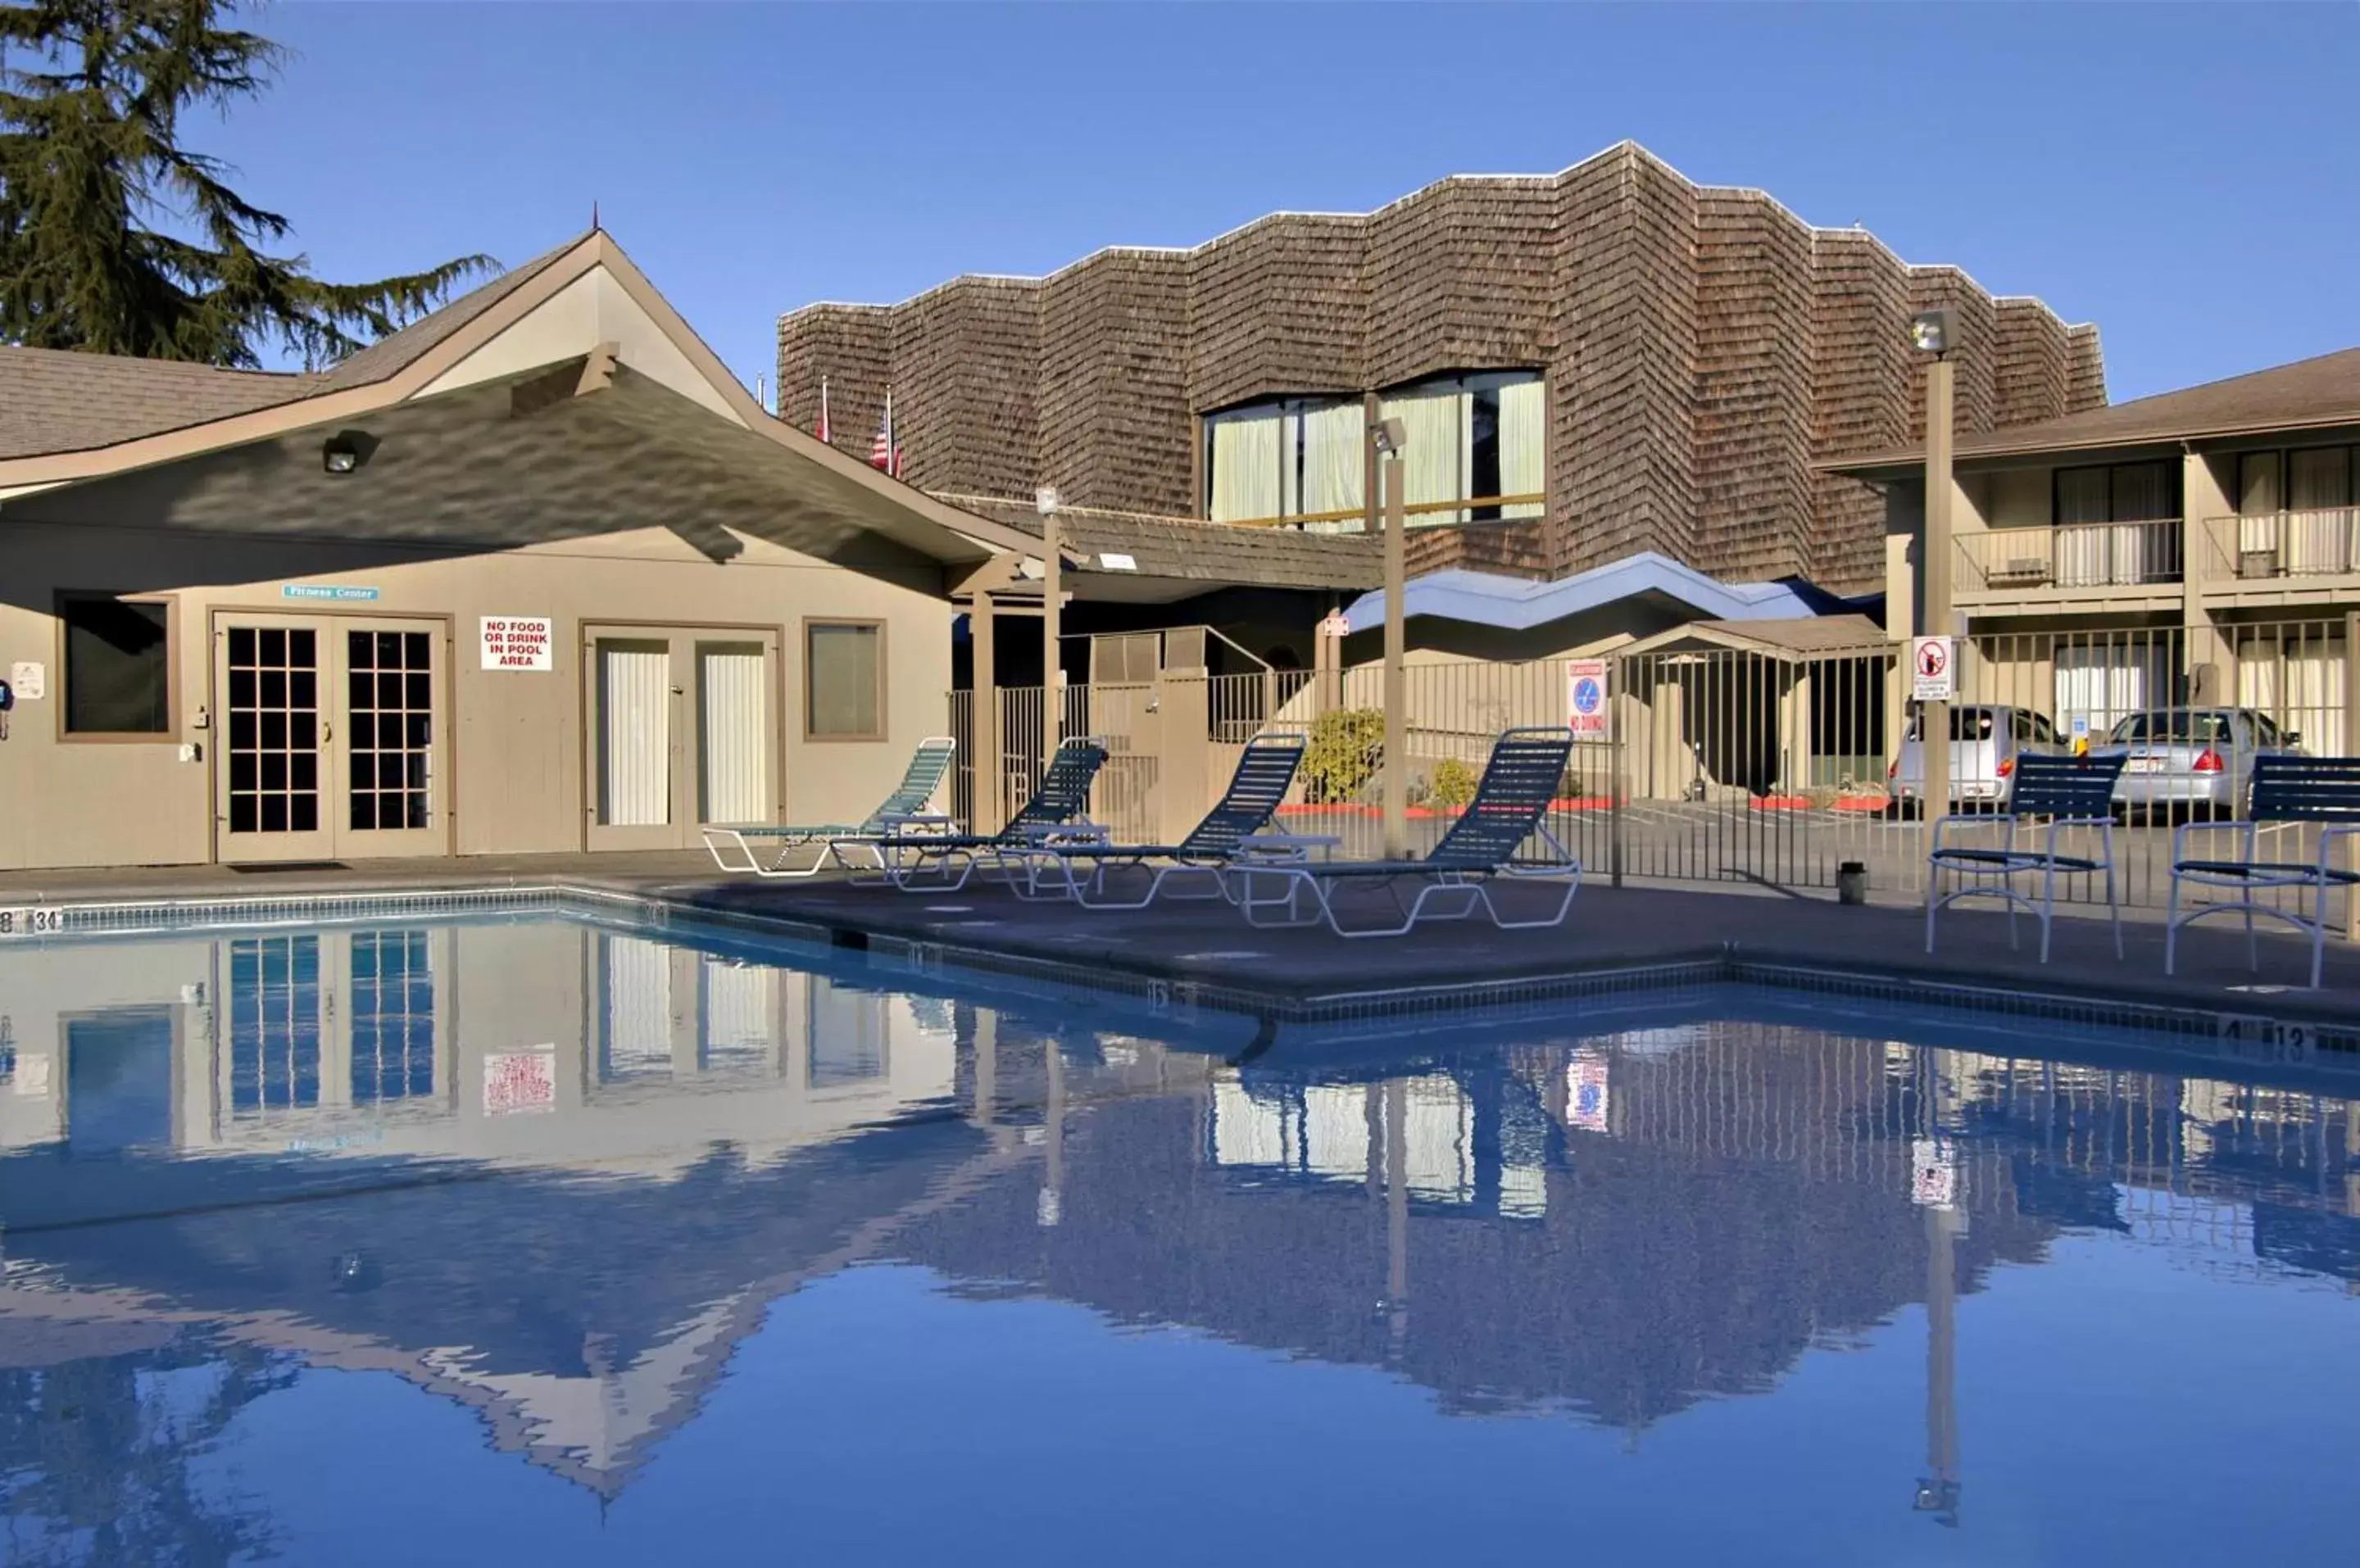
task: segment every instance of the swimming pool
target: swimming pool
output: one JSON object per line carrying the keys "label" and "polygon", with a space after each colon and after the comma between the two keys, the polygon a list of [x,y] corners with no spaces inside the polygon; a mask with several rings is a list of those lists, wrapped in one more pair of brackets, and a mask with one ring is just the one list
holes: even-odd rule
{"label": "swimming pool", "polygon": [[1246,1021],[709,931],[531,916],[191,932],[0,949],[0,1562],[578,1563],[1420,1563],[1547,1555],[1590,1561],[2035,1563],[2130,1561],[2227,1541],[2241,1558],[2333,1546],[2360,1421],[2360,1109],[2332,1064],[2193,1067],[2122,1036],[1885,1011],[1863,1002],[1715,990],[1629,1007],[1271,1036]]}

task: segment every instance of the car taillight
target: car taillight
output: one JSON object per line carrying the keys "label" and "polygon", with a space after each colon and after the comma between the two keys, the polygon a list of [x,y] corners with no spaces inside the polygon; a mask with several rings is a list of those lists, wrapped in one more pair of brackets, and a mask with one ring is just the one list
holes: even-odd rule
{"label": "car taillight", "polygon": [[2217,752],[2209,746],[2197,757],[2192,765],[2193,772],[2206,774],[2217,773],[2223,770],[2223,761]]}
{"label": "car taillight", "polygon": [[2011,777],[2016,768],[2016,759],[2012,756],[2002,759],[1997,766],[1998,778],[2005,779]]}

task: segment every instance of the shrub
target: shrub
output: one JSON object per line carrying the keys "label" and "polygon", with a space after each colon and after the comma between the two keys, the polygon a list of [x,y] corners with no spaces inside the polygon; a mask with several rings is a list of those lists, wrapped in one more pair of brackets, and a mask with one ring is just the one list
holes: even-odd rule
{"label": "shrub", "polygon": [[1372,709],[1330,710],[1313,723],[1302,768],[1306,800],[1316,803],[1339,803],[1353,800],[1374,777],[1382,754],[1383,722],[1382,712]]}
{"label": "shrub", "polygon": [[1452,757],[1439,761],[1433,770],[1430,782],[1430,800],[1436,807],[1453,810],[1462,808],[1474,799],[1480,778],[1474,767],[1463,759]]}

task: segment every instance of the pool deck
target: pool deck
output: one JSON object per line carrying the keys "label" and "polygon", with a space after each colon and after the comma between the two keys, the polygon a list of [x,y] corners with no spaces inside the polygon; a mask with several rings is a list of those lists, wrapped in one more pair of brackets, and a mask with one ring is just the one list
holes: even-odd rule
{"label": "pool deck", "polygon": [[[1187,985],[1290,1005],[1582,978],[1693,963],[1804,970],[1905,986],[1981,987],[2101,1004],[2124,1002],[2360,1029],[2360,946],[2331,932],[2323,989],[2307,991],[2308,942],[2262,928],[2260,973],[2247,970],[2243,931],[2232,918],[2181,932],[2179,976],[2162,975],[2162,920],[2150,910],[2125,914],[2125,959],[2116,962],[2103,919],[2060,911],[2052,963],[2038,963],[2037,920],[2020,920],[2021,948],[2011,949],[2004,913],[1972,908],[1944,912],[1938,952],[1924,953],[1921,907],[1896,901],[1845,908],[1830,898],[1724,887],[1583,887],[1561,930],[1502,931],[1477,921],[1434,922],[1402,939],[1344,941],[1321,929],[1257,930],[1219,900],[1161,901],[1147,912],[1092,912],[1058,901],[1025,901],[979,879],[956,893],[905,894],[824,877],[801,882],[720,877],[701,853],[383,861],[253,872],[214,866],[0,874],[0,906],[279,897],[438,888],[567,887],[645,897],[731,919],[781,920],[825,930],[838,943],[904,942],[1153,984]],[[1541,899],[1547,888],[1510,887],[1505,897]]]}

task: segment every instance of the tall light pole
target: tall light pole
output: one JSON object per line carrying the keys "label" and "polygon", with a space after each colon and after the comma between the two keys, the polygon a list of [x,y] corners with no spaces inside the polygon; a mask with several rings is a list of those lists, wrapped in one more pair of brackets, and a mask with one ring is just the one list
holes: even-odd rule
{"label": "tall light pole", "polygon": [[1407,856],[1407,787],[1405,657],[1405,517],[1404,460],[1406,442],[1404,423],[1396,418],[1372,420],[1369,436],[1381,461],[1377,466],[1384,491],[1384,574],[1382,796],[1383,855],[1389,860]]}
{"label": "tall light pole", "polygon": [[[1920,312],[1912,319],[1912,343],[1918,350],[1934,356],[1927,362],[1923,550],[1918,626],[1919,636],[1954,637],[1951,599],[1953,539],[1951,526],[1953,412],[1953,366],[1949,355],[1956,344],[1956,312],[1946,308]],[[1949,701],[1928,701],[1921,706],[1921,810],[1928,851],[1931,852],[1939,819],[1950,810],[1951,783],[1950,707]],[[1957,648],[1952,643],[1950,679],[1958,681]]]}

